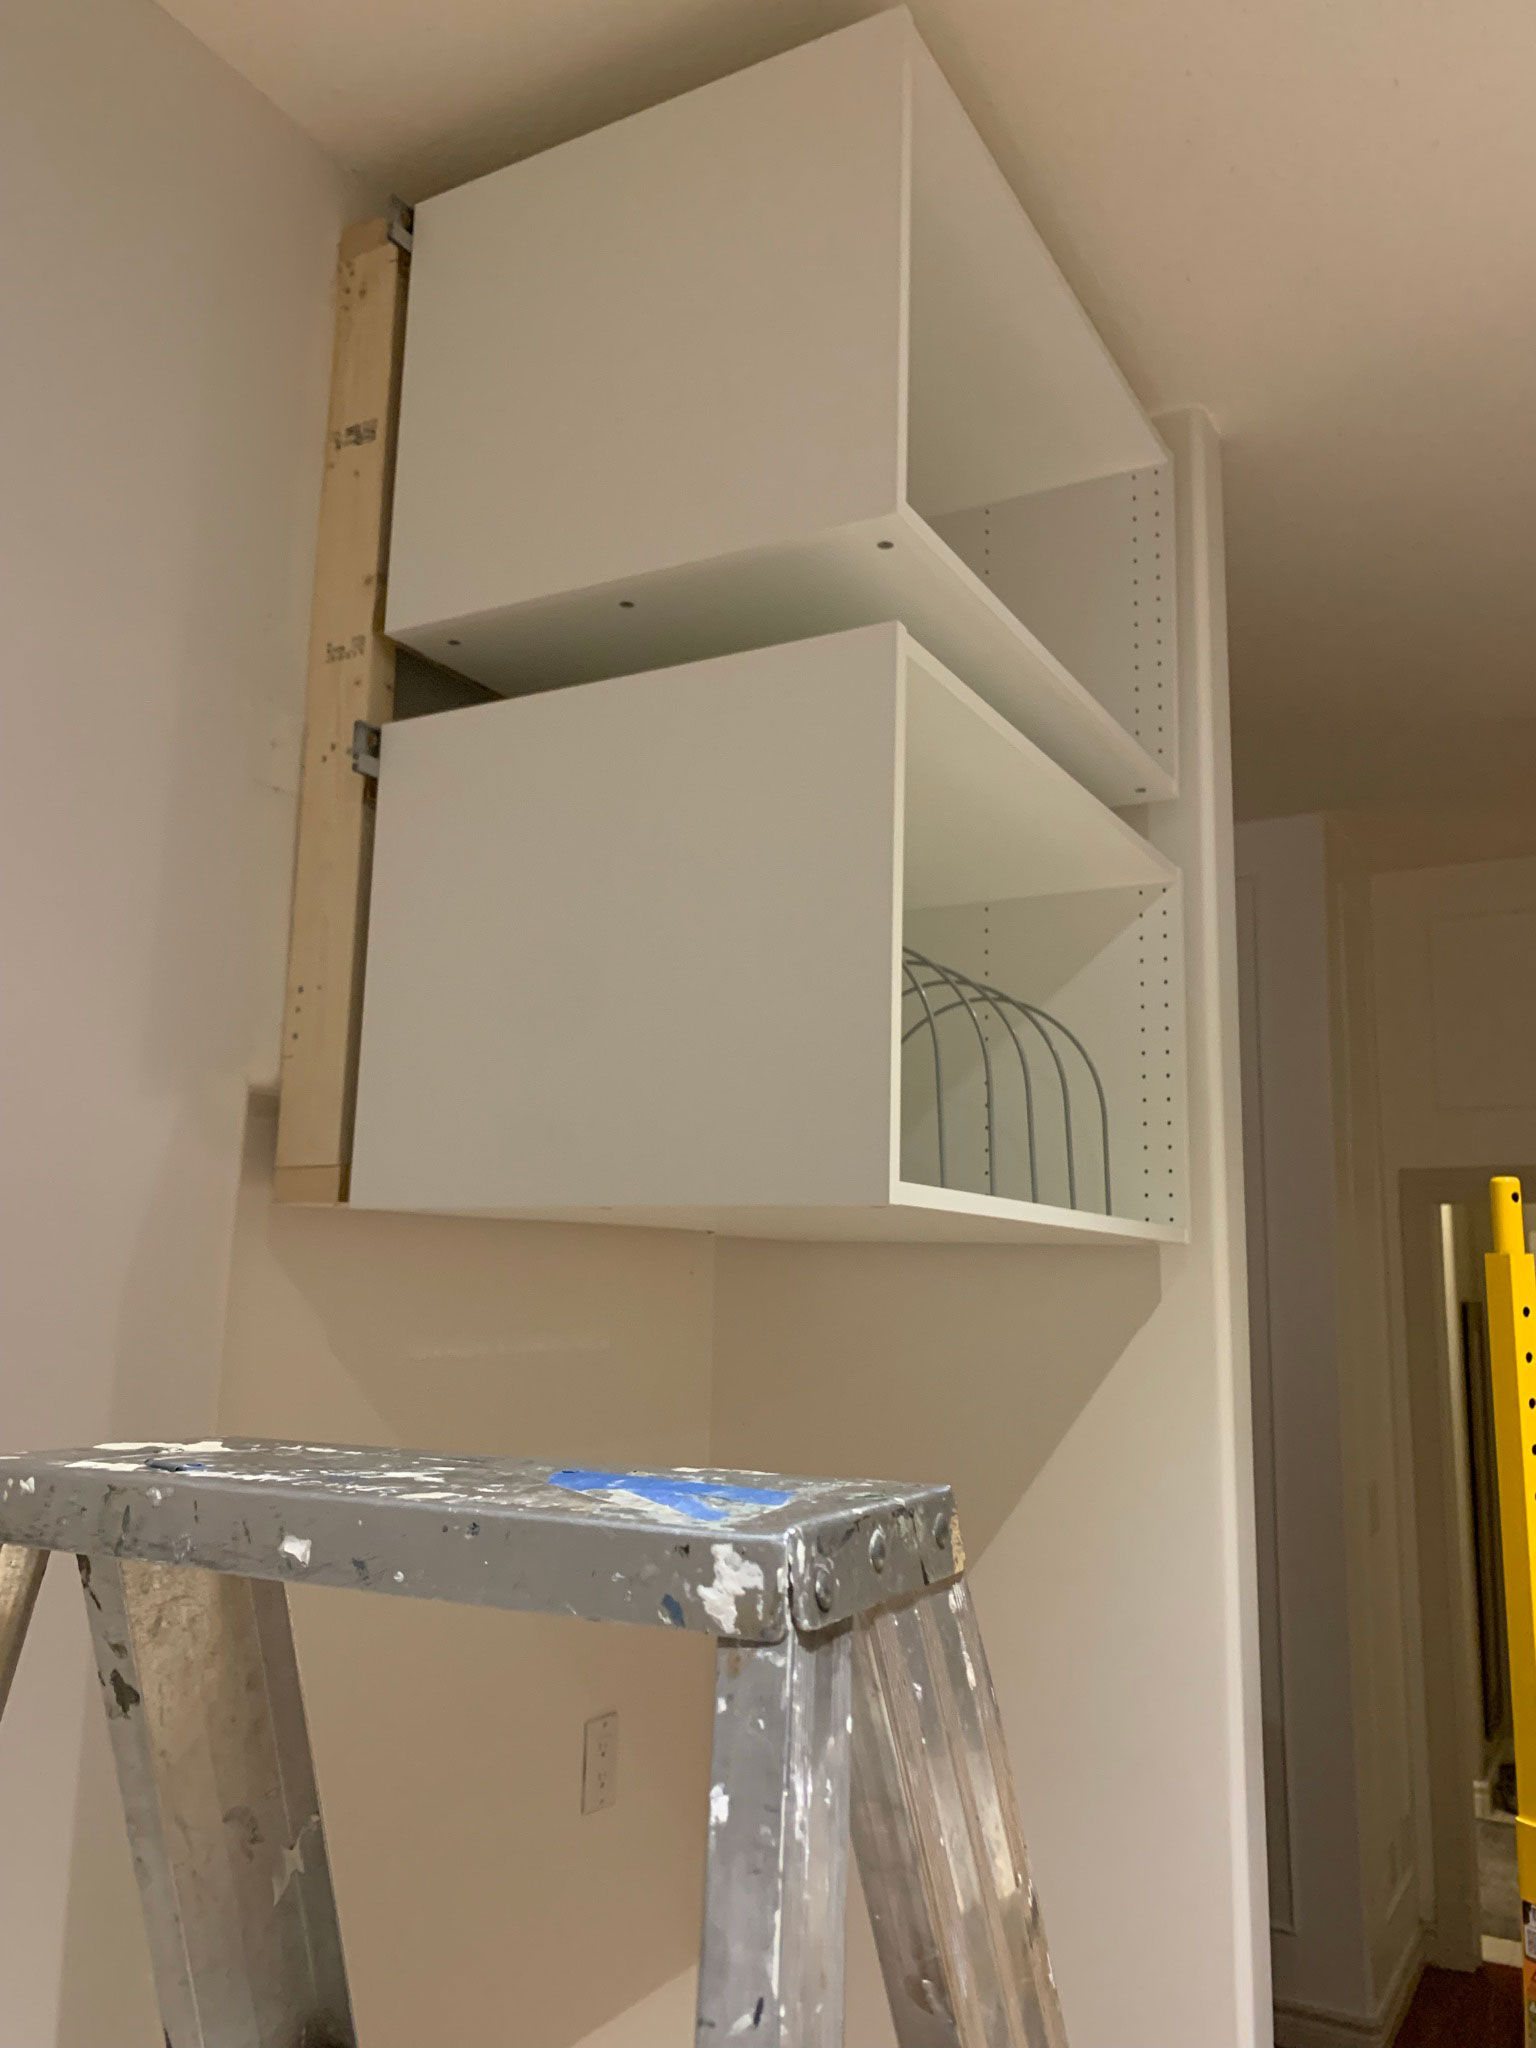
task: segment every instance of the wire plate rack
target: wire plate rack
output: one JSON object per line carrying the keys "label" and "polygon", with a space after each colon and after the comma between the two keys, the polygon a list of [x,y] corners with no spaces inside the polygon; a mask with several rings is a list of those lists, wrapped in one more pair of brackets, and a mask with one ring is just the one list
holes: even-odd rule
{"label": "wire plate rack", "polygon": [[[904,1063],[920,1058],[923,1041],[929,1049],[938,1186],[970,1188],[978,1178],[985,1193],[1113,1213],[1109,1107],[1099,1070],[1078,1035],[1051,1013],[907,946],[903,947],[902,1038]],[[1005,1185],[1004,1159],[1016,1153],[1019,1126],[1023,1133],[1024,1186]],[[965,1173],[960,1162],[979,1157],[980,1174]]]}

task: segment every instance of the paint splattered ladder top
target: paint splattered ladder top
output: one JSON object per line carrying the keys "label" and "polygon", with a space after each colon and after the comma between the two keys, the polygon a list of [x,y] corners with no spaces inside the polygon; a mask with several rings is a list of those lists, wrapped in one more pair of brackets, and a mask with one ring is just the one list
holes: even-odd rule
{"label": "paint splattered ladder top", "polygon": [[384,1449],[239,1440],[123,1444],[0,1459],[0,1543],[197,1566],[240,1575],[693,1629],[753,1642],[779,1641],[790,1627],[812,1633],[954,1577],[963,1565],[950,1490],[942,1487],[698,1470],[628,1472]]}

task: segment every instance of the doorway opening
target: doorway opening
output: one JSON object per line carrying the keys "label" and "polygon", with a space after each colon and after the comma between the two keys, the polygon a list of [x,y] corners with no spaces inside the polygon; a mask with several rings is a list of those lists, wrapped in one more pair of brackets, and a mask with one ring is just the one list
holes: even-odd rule
{"label": "doorway opening", "polygon": [[1414,1169],[1400,1175],[1404,1332],[1412,1420],[1437,1960],[1457,1969],[1521,1961],[1520,1897],[1516,1872],[1513,1728],[1483,1263],[1492,1243],[1487,1191],[1490,1169]]}

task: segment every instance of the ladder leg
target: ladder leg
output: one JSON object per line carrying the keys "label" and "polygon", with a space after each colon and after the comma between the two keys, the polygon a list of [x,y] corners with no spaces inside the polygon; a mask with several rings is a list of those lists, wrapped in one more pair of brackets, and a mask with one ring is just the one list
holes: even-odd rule
{"label": "ladder leg", "polygon": [[83,1556],[80,1569],[149,1938],[167,2048],[353,2048],[355,2037],[284,1587],[195,1569]]}
{"label": "ladder leg", "polygon": [[778,1645],[750,1646],[721,1640],[718,1654],[705,1912],[696,2048],[720,2048],[737,2039],[759,2048],[841,2048],[848,1834],[849,1733],[851,1722],[851,1632],[845,1629],[811,1640],[792,1633]]}
{"label": "ladder leg", "polygon": [[995,1695],[964,1580],[861,1621],[856,1632],[853,1837],[900,2048],[1065,2048],[1065,2036],[1025,1849]]}
{"label": "ladder leg", "polygon": [[50,1553],[14,1545],[0,1545],[0,1715],[4,1710]]}

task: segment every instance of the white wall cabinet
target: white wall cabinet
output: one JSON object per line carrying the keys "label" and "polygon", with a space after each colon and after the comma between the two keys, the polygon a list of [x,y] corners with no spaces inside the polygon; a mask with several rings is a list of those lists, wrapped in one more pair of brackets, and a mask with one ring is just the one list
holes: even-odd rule
{"label": "white wall cabinet", "polygon": [[903,10],[895,9],[424,203],[418,210],[406,347],[387,627],[393,637],[503,693],[534,691],[896,618],[1056,761],[1111,805],[1169,798],[1175,789],[1172,519],[1166,452]]}
{"label": "white wall cabinet", "polygon": [[[1175,1240],[1183,1235],[1183,1029],[1176,869],[893,623],[409,721],[384,730],[352,1195],[360,1206],[684,1226],[766,1237]],[[948,1002],[949,983],[917,995],[904,951],[1040,1008],[1066,1029],[1053,1032],[1027,1011]],[[934,1046],[945,1064],[948,1185],[938,1185]],[[1097,1069],[1110,1138],[1104,1153],[1097,1092],[1076,1043]],[[993,1131],[988,1142],[983,1069],[993,1071]],[[1067,1119],[1072,1119],[1076,1186],[1068,1188]]]}
{"label": "white wall cabinet", "polygon": [[1178,753],[1173,482],[1166,452],[901,7],[424,203],[416,218],[390,565],[389,633],[509,700],[385,731],[351,1197],[366,1206],[651,1223],[778,1237],[1177,1240],[1185,1229],[1183,966],[1178,874],[1117,811],[1175,796]]}

